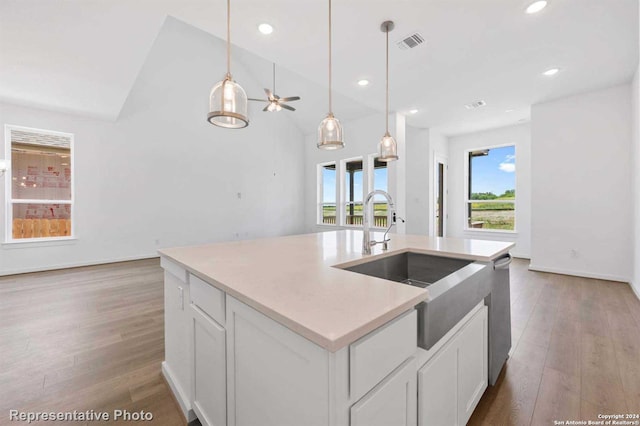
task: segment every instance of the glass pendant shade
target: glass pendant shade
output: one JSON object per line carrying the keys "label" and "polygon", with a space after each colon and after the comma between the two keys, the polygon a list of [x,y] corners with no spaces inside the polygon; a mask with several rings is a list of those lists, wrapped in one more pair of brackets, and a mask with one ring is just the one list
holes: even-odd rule
{"label": "glass pendant shade", "polygon": [[225,79],[217,83],[211,90],[209,103],[210,109],[207,118],[210,123],[220,127],[236,129],[245,127],[249,124],[247,112],[248,106],[247,95],[243,88],[233,80],[229,73]]}
{"label": "glass pendant shade", "polygon": [[332,150],[340,149],[344,147],[343,134],[343,130],[339,120],[334,117],[330,112],[325,119],[320,124],[318,128],[318,141],[317,146],[319,149]]}
{"label": "glass pendant shade", "polygon": [[386,162],[398,160],[397,149],[397,144],[394,138],[387,132],[381,140],[379,144],[379,155],[378,160],[381,161]]}

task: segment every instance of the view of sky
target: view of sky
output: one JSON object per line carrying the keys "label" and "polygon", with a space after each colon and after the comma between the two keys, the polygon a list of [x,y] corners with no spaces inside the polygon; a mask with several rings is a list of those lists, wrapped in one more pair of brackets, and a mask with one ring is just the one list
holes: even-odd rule
{"label": "view of sky", "polygon": [[515,189],[515,173],[516,169],[515,156],[515,146],[506,146],[508,147],[494,148],[489,150],[489,154],[486,156],[473,157],[472,162],[472,188],[471,193],[480,193],[491,192],[497,195],[503,194],[506,190]]}
{"label": "view of sky", "polygon": [[[323,186],[323,202],[328,203],[333,203],[336,199],[336,194],[335,190],[336,184],[336,171],[331,169],[323,168],[322,170]],[[387,191],[387,168],[381,168],[374,171],[374,188]],[[361,202],[363,201],[363,172],[354,172],[354,201]],[[346,196],[348,200],[349,181],[345,179],[346,190],[347,190]]]}

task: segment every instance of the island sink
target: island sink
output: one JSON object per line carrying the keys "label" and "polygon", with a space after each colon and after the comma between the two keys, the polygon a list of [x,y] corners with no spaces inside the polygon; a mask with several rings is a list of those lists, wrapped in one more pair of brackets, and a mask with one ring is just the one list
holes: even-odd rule
{"label": "island sink", "polygon": [[345,270],[409,285],[425,288],[429,295],[427,299],[416,306],[418,313],[418,346],[428,350],[438,341],[476,305],[491,293],[491,273],[493,268],[486,263],[464,259],[430,255],[408,251],[341,268]]}
{"label": "island sink", "polygon": [[442,257],[411,252],[405,252],[349,267],[343,268],[346,270],[360,273],[366,275],[389,280],[418,287],[425,288],[456,271],[468,265],[473,262],[466,260]]}

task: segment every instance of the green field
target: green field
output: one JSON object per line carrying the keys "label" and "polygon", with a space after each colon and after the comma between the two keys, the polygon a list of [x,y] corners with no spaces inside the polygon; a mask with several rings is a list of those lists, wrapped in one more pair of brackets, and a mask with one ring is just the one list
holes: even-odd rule
{"label": "green field", "polygon": [[482,208],[484,209],[472,209],[471,214],[471,222],[482,222],[482,226],[478,226],[478,229],[510,230],[515,230],[515,211],[513,208],[509,209],[503,209],[499,210]]}
{"label": "green field", "polygon": [[471,195],[471,200],[490,200],[495,202],[471,202],[471,223],[473,228],[482,229],[505,230],[515,230],[515,204],[512,202],[499,202],[502,201],[515,201],[515,190],[509,190],[498,196],[492,193],[475,193]]}

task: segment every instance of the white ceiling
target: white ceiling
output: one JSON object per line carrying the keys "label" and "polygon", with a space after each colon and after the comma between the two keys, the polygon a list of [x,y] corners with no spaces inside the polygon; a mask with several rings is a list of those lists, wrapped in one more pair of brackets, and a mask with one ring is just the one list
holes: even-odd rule
{"label": "white ceiling", "polygon": [[[391,109],[403,112],[415,107],[420,113],[408,117],[408,123],[418,127],[438,127],[447,134],[455,134],[515,123],[529,118],[530,105],[538,102],[629,81],[638,63],[638,0],[549,0],[549,6],[537,15],[528,15],[523,12],[531,0],[334,0],[334,90],[364,106],[362,111],[384,110],[384,34],[378,29],[382,20],[393,19],[397,28],[389,35],[392,42],[418,30],[428,41],[415,49],[401,50],[391,45]],[[0,100],[8,102],[115,120],[167,14],[221,37],[225,36],[225,0],[0,0]],[[320,91],[327,83],[327,0],[232,0],[232,42],[309,80]],[[268,37],[257,32],[257,24],[268,21],[276,30]],[[489,105],[477,110],[467,111],[463,104],[482,99]],[[549,67],[561,67],[561,72],[550,78],[540,74]],[[293,95],[279,78],[280,95]],[[362,77],[373,83],[362,89],[355,82]],[[322,118],[303,118],[304,127]],[[336,101],[334,111],[340,119],[341,103]],[[271,79],[267,66],[264,85]]]}

